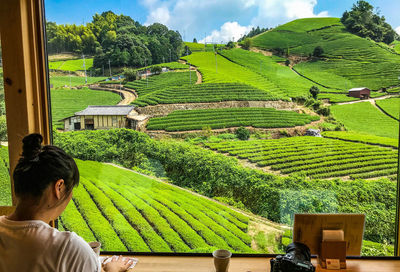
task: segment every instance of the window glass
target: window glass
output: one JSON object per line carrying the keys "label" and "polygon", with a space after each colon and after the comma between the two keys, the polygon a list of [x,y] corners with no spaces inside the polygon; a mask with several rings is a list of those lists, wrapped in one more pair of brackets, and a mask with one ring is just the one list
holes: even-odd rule
{"label": "window glass", "polygon": [[[294,213],[361,213],[366,215],[362,255],[394,255],[398,148],[400,41],[395,29],[400,22],[392,13],[395,0],[381,5],[379,15],[373,6],[360,7],[363,2],[356,2],[350,7],[341,3],[333,8],[317,1],[304,9],[296,8],[291,1],[281,1],[271,8],[262,1],[169,1],[129,1],[87,2],[45,0],[54,138],[54,142],[76,158],[82,178],[71,202],[59,220],[59,228],[76,232],[87,240],[100,240],[103,250],[114,251],[192,253],[210,252],[219,247],[239,253],[282,253],[291,240]],[[370,25],[359,18],[375,18]]]}
{"label": "window glass", "polygon": [[10,178],[9,171],[9,155],[8,150],[7,131],[6,118],[5,107],[4,88],[3,65],[2,58],[1,39],[0,42],[0,206],[12,206],[12,199]]}

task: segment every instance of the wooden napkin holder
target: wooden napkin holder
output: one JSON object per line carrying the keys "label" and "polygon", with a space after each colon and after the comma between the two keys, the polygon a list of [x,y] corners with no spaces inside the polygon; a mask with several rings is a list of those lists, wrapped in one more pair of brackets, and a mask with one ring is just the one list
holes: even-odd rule
{"label": "wooden napkin holder", "polygon": [[323,230],[323,238],[321,243],[319,253],[318,255],[319,263],[323,269],[346,269],[346,255],[347,243],[344,239],[344,235],[343,230]]}

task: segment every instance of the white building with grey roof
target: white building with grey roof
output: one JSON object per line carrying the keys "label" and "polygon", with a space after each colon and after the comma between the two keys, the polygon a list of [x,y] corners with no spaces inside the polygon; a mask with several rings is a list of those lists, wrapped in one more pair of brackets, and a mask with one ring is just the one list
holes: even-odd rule
{"label": "white building with grey roof", "polygon": [[140,115],[134,110],[134,106],[126,105],[116,105],[114,106],[89,106],[85,109],[76,113],[72,116],[62,119],[64,123],[64,131],[83,130],[109,129],[118,128],[129,128],[137,130],[141,130],[145,125],[149,117],[144,115]]}

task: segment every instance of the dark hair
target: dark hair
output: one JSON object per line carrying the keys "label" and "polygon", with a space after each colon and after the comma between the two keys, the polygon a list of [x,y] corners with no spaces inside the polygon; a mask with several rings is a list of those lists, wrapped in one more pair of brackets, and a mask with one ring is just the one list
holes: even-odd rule
{"label": "dark hair", "polygon": [[58,179],[63,179],[66,187],[66,191],[68,194],[72,191],[73,187],[79,185],[79,172],[76,164],[72,157],[65,153],[65,151],[55,146],[50,145],[42,146],[43,137],[39,134],[30,134],[23,138],[23,151],[22,156],[19,161],[13,172],[15,195],[22,196],[30,195],[36,197],[40,197],[48,186],[55,183]]}

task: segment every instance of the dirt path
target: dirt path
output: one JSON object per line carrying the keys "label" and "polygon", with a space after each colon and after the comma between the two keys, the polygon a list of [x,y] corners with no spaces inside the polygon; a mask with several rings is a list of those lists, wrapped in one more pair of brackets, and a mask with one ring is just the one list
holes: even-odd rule
{"label": "dirt path", "polygon": [[89,88],[93,90],[108,91],[119,94],[122,98],[120,102],[116,105],[130,105],[137,97],[136,91],[135,90],[123,87],[120,87],[120,85],[110,84],[105,86],[94,85],[90,85]]}
{"label": "dirt path", "polygon": [[199,72],[197,68],[195,69],[197,76],[197,80],[195,84],[201,84],[202,82],[202,74]]}
{"label": "dirt path", "polygon": [[336,105],[341,105],[352,104],[356,103],[367,102],[367,101],[374,105],[376,104],[375,101],[376,100],[380,100],[392,97],[396,97],[397,96],[390,95],[387,95],[383,96],[375,98],[360,100],[352,101],[348,102],[336,103]]}

